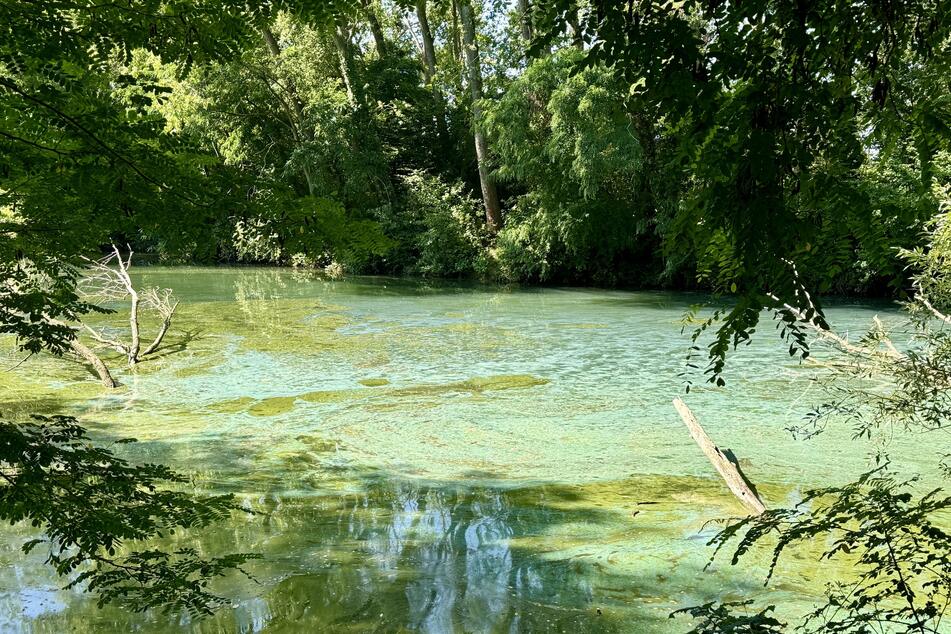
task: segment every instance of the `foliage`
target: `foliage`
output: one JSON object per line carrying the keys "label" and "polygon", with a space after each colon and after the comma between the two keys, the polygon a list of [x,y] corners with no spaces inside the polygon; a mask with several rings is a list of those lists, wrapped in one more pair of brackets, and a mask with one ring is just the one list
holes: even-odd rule
{"label": "foliage", "polygon": [[809,417],[806,426],[797,430],[811,434],[821,431],[826,420],[834,417],[852,424],[856,435],[869,437],[881,429],[897,428],[920,432],[934,432],[946,428],[951,418],[951,332],[946,328],[951,321],[944,311],[951,305],[951,190],[936,186],[935,196],[942,210],[932,221],[924,246],[900,255],[916,272],[913,277],[915,296],[905,306],[911,318],[911,341],[901,350],[897,349],[885,327],[879,322],[851,349],[845,350],[848,358],[826,382],[831,397]]}
{"label": "foliage", "polygon": [[[809,329],[828,329],[818,297],[824,292],[863,290],[900,295],[908,279],[897,249],[921,272],[910,281],[915,337],[900,353],[880,326],[847,352],[850,358],[831,399],[813,418],[817,430],[829,415],[850,417],[860,434],[885,426],[936,429],[947,425],[951,339],[939,328],[951,308],[951,230],[945,212],[923,243],[920,232],[947,198],[951,112],[951,3],[934,0],[899,2],[612,2],[605,0],[537,0],[528,21],[539,35],[527,57],[500,2],[467,2],[477,17],[485,100],[472,103],[466,81],[458,2],[427,2],[436,67],[423,60],[422,25],[406,19],[418,3],[326,2],[143,1],[127,3],[0,2],[0,333],[13,334],[26,352],[64,352],[82,315],[98,309],[76,293],[77,263],[116,240],[176,261],[234,260],[323,267],[334,276],[346,270],[448,276],[480,275],[506,281],[696,285],[737,298],[696,330],[694,354],[709,333],[707,378],[720,384],[729,350],[751,339],[764,308],[774,311],[792,356],[808,356]],[[216,604],[204,581],[246,561],[244,554],[206,561],[187,549],[170,554],[152,549],[117,557],[109,548],[181,527],[201,526],[229,510],[230,501],[196,499],[154,487],[181,481],[159,466],[133,467],[89,445],[74,420],[50,418],[32,426],[4,426],[4,477],[19,482],[4,489],[0,511],[41,523],[53,539],[50,562],[111,600],[203,612]],[[758,534],[750,522],[744,536],[813,534],[832,516],[843,525],[823,525],[869,558],[866,594],[830,597],[854,623],[884,614],[885,593],[908,595],[881,558],[883,542],[850,533],[862,522],[886,522],[916,544],[938,549],[943,535],[916,533],[944,503],[937,495],[914,500],[900,484],[876,474],[849,489],[827,490]],[[492,237],[473,196],[479,186],[472,134],[479,109],[506,211],[506,225]],[[713,632],[781,628],[768,611],[742,617],[713,604],[688,610]],[[888,542],[903,547],[901,570],[914,572],[922,560],[907,542]],[[921,583],[914,597],[940,602],[945,590]],[[89,507],[76,508],[73,490],[81,490]],[[872,501],[888,512],[872,518]]]}
{"label": "foliage", "polygon": [[279,263],[283,257],[283,253],[280,243],[280,237],[269,224],[265,218],[236,219],[234,230],[231,246],[238,261]]}
{"label": "foliage", "polygon": [[[162,119],[154,114],[151,104],[162,99],[167,89],[126,71],[135,49],[150,50],[183,73],[196,64],[229,57],[244,47],[248,33],[263,16],[261,10],[224,0],[212,3],[146,1],[133,9],[116,4],[5,2],[0,8],[3,36],[0,40],[0,205],[3,210],[0,255],[4,263],[3,322],[12,326],[24,347],[32,351],[45,347],[60,352],[66,332],[53,333],[30,325],[21,317],[25,309],[66,317],[78,316],[90,308],[71,296],[68,266],[116,233],[143,233],[162,238],[172,248],[191,248],[228,196],[221,196],[220,173],[185,139],[165,133]],[[54,284],[17,300],[26,268]]]}
{"label": "foliage", "polygon": [[[927,241],[919,247],[903,251],[903,258],[919,272],[914,276],[918,313],[928,319],[951,313],[951,181],[946,184],[935,184],[934,188],[941,212],[931,221]],[[951,157],[945,156],[946,162],[951,162]],[[914,309],[916,304],[909,306]]]}
{"label": "foliage", "polygon": [[857,238],[851,253],[852,259],[836,266],[829,274],[838,278],[829,285],[833,292],[856,289],[888,294],[889,290],[881,282],[907,281],[906,261],[895,257],[895,248],[908,249],[920,244],[922,231],[937,212],[941,201],[940,184],[951,184],[951,154],[945,151],[937,152],[931,159],[928,178],[935,187],[928,187],[923,181],[922,166],[914,149],[903,145],[871,158],[860,168],[858,185],[869,207],[868,213],[873,219],[871,230],[861,224],[854,227]]}
{"label": "foliage", "polygon": [[[883,429],[898,428],[919,432],[934,432],[946,428],[951,420],[951,332],[939,328],[929,332],[922,328],[917,334],[918,344],[898,356],[882,350],[873,354],[857,354],[826,381],[830,398],[807,417],[807,424],[794,430],[808,436],[822,431],[828,419],[835,419],[851,424],[857,437],[870,437]],[[876,328],[870,331],[865,339],[871,346],[889,335]]]}
{"label": "foliage", "polygon": [[372,220],[352,218],[340,203],[325,199],[303,199],[295,209],[281,218],[281,224],[285,228],[284,248],[291,253],[304,253],[312,256],[324,254],[347,265],[358,266],[372,256],[383,256],[393,244],[383,233],[379,224]]}
{"label": "foliage", "polygon": [[[117,234],[161,244],[167,253],[187,253],[198,260],[215,246],[208,233],[242,194],[239,180],[209,151],[169,128],[157,107],[170,93],[157,75],[133,69],[138,50],[162,59],[171,78],[179,79],[195,67],[237,56],[270,8],[238,2],[163,2],[152,0],[134,3],[12,1],[0,4],[0,282],[0,332],[15,334],[22,349],[63,353],[75,331],[69,324],[95,308],[76,293],[77,264]],[[155,607],[204,614],[222,602],[207,589],[210,581],[250,559],[249,554],[204,559],[188,547],[169,553],[151,548],[119,554],[125,546],[182,529],[201,527],[232,512],[231,498],[204,498],[159,487],[183,483],[182,478],[160,465],[131,466],[107,450],[93,447],[73,419],[59,417],[26,424],[0,421],[0,516],[12,522],[27,520],[47,536],[25,544],[26,552],[47,543],[47,561],[61,574],[99,594],[101,602],[120,600],[138,611]]]}
{"label": "foliage", "polygon": [[485,125],[492,136],[499,178],[521,191],[507,219],[507,227],[499,237],[499,255],[505,277],[519,281],[544,281],[558,275],[612,283],[611,274],[624,259],[645,257],[639,248],[654,219],[644,176],[648,168],[641,136],[650,138],[655,134],[649,125],[626,112],[621,85],[609,69],[597,65],[572,74],[571,69],[581,58],[581,52],[571,48],[534,61],[487,110]]}
{"label": "foliage", "polygon": [[107,449],[93,446],[75,419],[66,416],[36,417],[34,422],[20,423],[0,420],[0,519],[16,522],[27,521],[44,531],[44,536],[24,543],[23,550],[26,554],[40,547],[48,548],[47,561],[62,576],[71,577],[67,587],[80,586],[98,593],[100,605],[117,600],[137,612],[152,608],[186,611],[194,615],[208,614],[224,600],[209,591],[208,586],[212,579],[238,569],[255,555],[237,554],[205,559],[192,548],[180,548],[172,552],[151,549],[128,552],[126,545],[172,534],[177,530],[199,528],[226,517],[238,508],[231,496],[203,497],[167,488],[188,481],[162,465],[132,466]]}
{"label": "foliage", "polygon": [[[804,313],[815,308],[817,320],[825,327],[814,292],[827,290],[854,256],[854,242],[887,244],[891,219],[881,222],[863,190],[859,173],[868,156],[880,151],[889,152],[905,138],[917,139],[920,172],[927,183],[934,152],[947,146],[951,9],[948,3],[929,0],[872,4],[831,0],[806,4],[762,0],[738,3],[700,1],[624,3],[605,1],[546,0],[537,5],[534,17],[546,35],[533,46],[537,54],[545,44],[557,40],[580,10],[582,39],[589,44],[584,65],[608,64],[629,88],[631,107],[664,117],[679,134],[681,163],[690,176],[689,188],[667,238],[670,250],[697,254],[700,276],[716,291],[741,294],[737,307],[724,315],[709,350],[709,380],[719,379],[728,349],[748,339],[764,307],[781,312],[785,303]],[[795,318],[788,323],[794,352],[806,353]]]}
{"label": "foliage", "polygon": [[402,206],[391,213],[383,215],[382,222],[385,229],[400,245],[389,257],[389,267],[399,267],[402,272],[413,275],[448,277],[470,276],[478,272],[488,238],[482,219],[481,203],[467,193],[461,182],[449,183],[439,177],[415,170],[401,178]]}
{"label": "foliage", "polygon": [[495,244],[492,254],[494,276],[500,280],[508,282],[531,281],[542,281],[552,279],[558,263],[552,261],[553,255],[557,258],[557,239],[559,227],[550,225],[551,216],[524,208],[531,203],[523,198],[516,203],[508,212],[506,224],[496,237]]}
{"label": "foliage", "polygon": [[296,200],[284,210],[264,216],[236,220],[232,247],[239,260],[288,264],[296,255],[298,263],[305,260],[324,266],[334,259],[356,268],[372,257],[382,257],[393,244],[376,221],[353,219],[339,203],[328,199],[305,197]]}
{"label": "foliage", "polygon": [[940,528],[940,513],[951,507],[951,497],[943,496],[936,490],[919,497],[915,496],[909,482],[897,481],[884,467],[865,474],[855,482],[844,486],[808,491],[802,502],[791,509],[777,509],[732,523],[712,540],[718,550],[737,539],[732,560],[734,564],[758,542],[775,533],[777,540],[767,578],[768,582],[782,553],[789,547],[803,543],[829,543],[821,559],[844,559],[852,564],[855,578],[847,582],[829,584],[826,603],[806,617],[801,629],[814,632],[870,632],[885,626],[890,631],[937,633],[945,611],[951,601],[951,536]]}
{"label": "foliage", "polygon": [[380,184],[386,181],[386,160],[372,124],[368,125],[364,111],[351,104],[336,71],[334,50],[325,30],[305,25],[285,13],[271,28],[280,48],[275,56],[261,38],[238,59],[206,69],[189,77],[188,90],[198,95],[194,105],[183,119],[183,130],[201,134],[202,142],[219,148],[227,164],[286,183],[299,194],[334,198],[349,207],[371,207],[378,203]]}
{"label": "foliage", "polygon": [[[937,489],[922,493],[916,479],[898,480],[887,463],[846,485],[809,491],[795,508],[770,510],[760,516],[733,521],[712,540],[717,552],[734,543],[733,564],[765,540],[774,543],[767,584],[785,551],[796,544],[827,543],[821,558],[847,560],[855,571],[854,579],[826,587],[826,602],[806,617],[800,629],[818,632],[867,632],[879,630],[928,633],[940,631],[942,618],[951,601],[951,536],[943,528],[951,500]],[[904,254],[918,270],[914,278],[917,294],[908,305],[914,331],[900,350],[880,321],[857,343],[826,333],[823,339],[833,344],[845,359],[831,366],[827,379],[830,398],[807,419],[807,425],[796,430],[812,437],[823,430],[828,420],[846,420],[854,426],[856,436],[871,436],[876,433],[932,433],[946,429],[951,419],[951,340],[947,327],[951,319],[937,307],[948,306],[951,275],[948,259],[951,248],[947,230],[950,211],[948,192],[939,189],[937,193],[943,212],[935,218],[926,247]]]}
{"label": "foliage", "polygon": [[34,354],[45,348],[57,353],[65,352],[75,332],[62,320],[76,320],[82,314],[101,309],[81,300],[76,290],[77,269],[56,258],[48,257],[39,263],[26,259],[0,262],[0,333],[14,335],[22,348]]}

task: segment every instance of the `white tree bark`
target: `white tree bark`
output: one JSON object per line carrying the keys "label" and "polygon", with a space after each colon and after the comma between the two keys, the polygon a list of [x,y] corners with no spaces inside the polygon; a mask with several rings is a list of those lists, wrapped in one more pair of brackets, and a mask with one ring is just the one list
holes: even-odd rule
{"label": "white tree bark", "polygon": [[341,24],[337,24],[333,32],[333,37],[338,57],[338,62],[342,80],[347,93],[348,99],[352,107],[356,108],[360,106],[361,97],[354,74],[353,61],[353,55],[350,46],[350,37],[347,28]]}

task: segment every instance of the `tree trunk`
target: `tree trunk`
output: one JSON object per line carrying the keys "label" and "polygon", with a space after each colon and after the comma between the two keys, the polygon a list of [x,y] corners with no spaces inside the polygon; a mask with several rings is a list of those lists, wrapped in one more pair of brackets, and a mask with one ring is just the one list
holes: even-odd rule
{"label": "tree trunk", "polygon": [[530,16],[529,7],[529,0],[518,0],[518,11],[521,27],[521,32],[523,43],[527,45],[533,39],[533,33]]}
{"label": "tree trunk", "polygon": [[461,61],[462,59],[460,32],[458,14],[458,8],[456,0],[451,3],[451,12],[452,22],[450,43],[452,48],[453,56],[456,61]]}
{"label": "tree trunk", "polygon": [[580,23],[577,12],[573,13],[569,11],[567,17],[567,23],[569,23],[573,45],[580,50],[584,50],[584,43],[582,37]]}
{"label": "tree trunk", "polygon": [[[304,120],[303,105],[298,93],[293,79],[288,79],[287,85],[288,97],[291,107],[291,111],[287,113],[291,130],[295,143],[300,146],[303,142],[302,127]],[[263,27],[262,33],[269,51],[275,62],[279,65],[281,58],[281,54],[279,46],[275,37],[268,27]],[[309,165],[305,161],[303,169],[309,195],[314,195],[316,189]]]}
{"label": "tree trunk", "polygon": [[763,503],[734,463],[713,442],[705,432],[691,411],[681,399],[677,398],[673,400],[675,408],[685,424],[694,440],[724,480],[731,491],[744,505],[756,515],[761,515],[766,509]]}
{"label": "tree trunk", "polygon": [[275,37],[268,27],[264,27],[262,30],[263,37],[271,55],[277,60],[280,56],[280,50]]}
{"label": "tree trunk", "polygon": [[501,209],[495,184],[488,167],[488,145],[480,127],[482,119],[482,112],[480,102],[482,98],[482,84],[480,56],[476,40],[475,23],[469,0],[459,0],[459,11],[462,27],[467,69],[472,103],[471,108],[474,131],[474,137],[479,177],[486,214],[487,225],[491,233],[497,232],[502,226]]}
{"label": "tree trunk", "polygon": [[[76,339],[74,333],[74,338],[68,342],[71,349],[88,363],[99,377],[102,384],[108,388],[115,388],[120,385],[112,376],[108,368],[96,353]],[[65,323],[51,317],[44,312],[42,316],[45,322],[62,327],[67,327]]]}
{"label": "tree trunk", "polygon": [[350,102],[353,107],[357,108],[359,104],[358,93],[353,70],[353,58],[350,46],[349,35],[344,26],[338,24],[335,28],[333,35],[342,79]]}
{"label": "tree trunk", "polygon": [[424,74],[426,82],[434,92],[436,103],[436,117],[437,133],[445,149],[449,148],[451,141],[449,129],[446,119],[446,107],[443,95],[439,88],[435,85],[436,61],[434,41],[427,13],[427,0],[416,0],[416,11],[422,42],[422,54]]}
{"label": "tree trunk", "polygon": [[95,352],[74,338],[70,343],[71,348],[89,364],[99,377],[102,384],[108,388],[115,388],[119,386],[118,382],[113,378],[108,368]]}
{"label": "tree trunk", "polygon": [[375,45],[380,59],[384,59],[387,55],[387,47],[382,26],[370,0],[361,0],[362,8],[368,22]]}
{"label": "tree trunk", "polygon": [[416,12],[421,34],[423,47],[423,62],[424,72],[427,83],[431,83],[435,76],[436,61],[434,43],[432,32],[429,24],[427,12],[427,0],[416,0]]}
{"label": "tree trunk", "polygon": [[128,361],[130,366],[134,366],[139,361],[140,343],[140,338],[138,317],[139,297],[137,292],[134,289],[130,291],[131,298],[130,307],[130,332],[131,340],[128,353]]}
{"label": "tree trunk", "polygon": [[115,259],[118,270],[117,274],[119,282],[124,288],[130,299],[130,343],[126,348],[129,366],[134,366],[139,360],[140,344],[140,338],[138,314],[140,296],[134,286],[129,273],[132,263],[133,252],[130,248],[127,260],[124,261],[116,245],[112,245]]}

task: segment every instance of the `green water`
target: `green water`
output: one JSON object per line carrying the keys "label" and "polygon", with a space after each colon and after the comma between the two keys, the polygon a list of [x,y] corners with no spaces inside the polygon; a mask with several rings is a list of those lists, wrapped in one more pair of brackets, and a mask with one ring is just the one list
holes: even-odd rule
{"label": "green water", "polygon": [[[765,590],[761,565],[729,566],[726,560],[704,569],[711,553],[705,542],[717,529],[706,522],[742,512],[687,434],[669,401],[681,392],[687,337],[680,334],[682,313],[701,296],[586,290],[503,290],[378,279],[328,281],[277,269],[140,269],[140,284],[172,287],[183,303],[162,353],[131,374],[114,358],[122,389],[105,393],[83,367],[60,359],[36,358],[0,374],[0,413],[59,412],[78,414],[100,440],[132,436],[141,442],[120,450],[135,460],[161,461],[192,474],[199,492],[233,492],[259,513],[181,539],[209,555],[252,550],[266,557],[249,568],[257,581],[229,578],[217,587],[234,605],[199,623],[159,614],[130,615],[115,607],[97,610],[94,597],[69,590],[42,565],[42,554],[23,558],[18,549],[31,530],[17,525],[0,533],[0,632],[114,631],[291,632],[428,631],[674,632],[686,630],[687,621],[667,619],[673,609],[716,599],[780,603],[788,615],[810,608],[825,582],[843,573],[830,564],[816,565],[808,552],[792,553]],[[732,358],[727,389],[693,389],[686,400],[718,444],[732,448],[769,505],[795,503],[803,488],[846,481],[865,469],[876,444],[851,441],[847,426],[835,427],[815,441],[797,441],[787,432],[822,396],[810,378],[818,371],[790,360],[765,326],[759,339]],[[839,304],[829,309],[829,321],[843,329],[862,330],[875,314],[897,321],[897,310],[886,305]],[[890,439],[889,451],[902,465],[928,470],[938,450],[916,437]],[[3,369],[20,361],[9,340],[3,342]],[[122,314],[105,319],[121,325]]]}

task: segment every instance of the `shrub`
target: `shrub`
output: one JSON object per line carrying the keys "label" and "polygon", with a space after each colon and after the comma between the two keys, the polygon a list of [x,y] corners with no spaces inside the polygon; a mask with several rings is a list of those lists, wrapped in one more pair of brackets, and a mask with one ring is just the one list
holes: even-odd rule
{"label": "shrub", "polygon": [[461,182],[448,183],[439,178],[414,171],[402,179],[405,190],[405,213],[409,217],[408,238],[412,253],[406,264],[407,272],[427,276],[460,277],[472,275],[477,272],[477,262],[481,259],[487,236],[483,223],[480,202],[467,194]]}
{"label": "shrub", "polygon": [[359,270],[372,256],[383,256],[395,244],[384,233],[380,224],[372,220],[354,217],[339,202],[324,198],[306,197],[290,202],[283,210],[272,216],[260,216],[236,221],[231,246],[239,261],[287,264],[297,267],[321,267],[336,261],[347,268]]}

